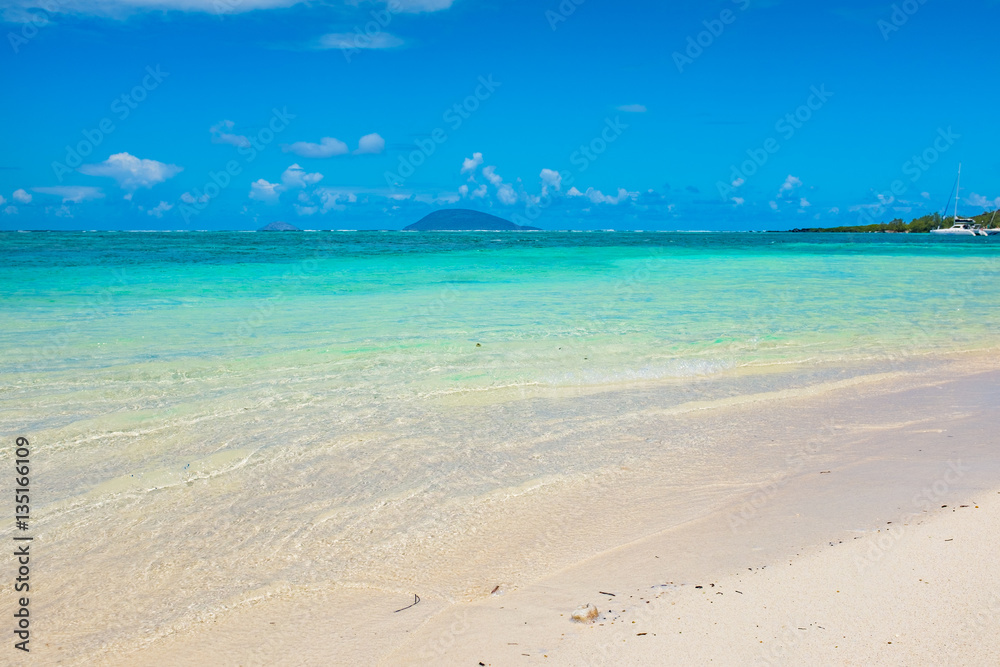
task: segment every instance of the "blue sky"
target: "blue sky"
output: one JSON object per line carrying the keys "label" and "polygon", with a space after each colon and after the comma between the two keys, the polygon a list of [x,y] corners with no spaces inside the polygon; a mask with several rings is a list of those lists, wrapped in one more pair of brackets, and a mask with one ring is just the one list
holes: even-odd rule
{"label": "blue sky", "polygon": [[1000,125],[996,121],[996,39],[1000,3],[989,0],[902,2],[748,0],[671,3],[598,0],[421,0],[297,2],[293,0],[4,0],[2,4],[0,164],[0,229],[253,229],[279,219],[307,229],[400,228],[441,207],[468,207],[548,229],[788,229],[915,217],[944,207],[963,163],[962,212],[971,214],[1000,206]]}

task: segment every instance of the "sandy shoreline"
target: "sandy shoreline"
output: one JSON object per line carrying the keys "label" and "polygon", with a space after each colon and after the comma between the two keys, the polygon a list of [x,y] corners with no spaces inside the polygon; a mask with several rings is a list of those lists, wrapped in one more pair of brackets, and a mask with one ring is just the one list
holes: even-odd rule
{"label": "sandy shoreline", "polygon": [[[669,471],[643,469],[641,462],[623,459],[620,472],[560,495],[499,503],[510,521],[494,517],[481,533],[454,537],[467,563],[445,560],[456,581],[471,581],[464,596],[437,595],[431,582],[409,582],[394,590],[348,587],[286,590],[151,642],[141,650],[102,656],[108,664],[195,664],[210,656],[227,664],[513,664],[534,659],[556,664],[745,664],[750,663],[903,664],[929,660],[938,664],[995,664],[1000,645],[995,561],[1000,509],[1000,452],[994,435],[1000,372],[968,372],[964,375],[905,377],[869,385],[851,383],[795,398],[779,396],[712,411],[644,417],[655,430],[661,418],[677,420],[705,444],[722,437],[742,437],[754,454],[728,461],[713,460],[710,445],[699,465],[704,467],[704,493],[688,504],[664,501],[670,493]],[[589,627],[568,620],[573,608],[588,603],[598,604],[603,615]],[[543,559],[536,567],[503,572],[503,564],[526,557]],[[396,614],[417,592],[422,603]],[[626,424],[611,432],[634,434],[640,427]]]}
{"label": "sandy shoreline", "polygon": [[[541,658],[554,664],[580,665],[619,664],[916,664],[991,665],[1000,659],[997,629],[1000,624],[1000,565],[995,557],[1000,521],[1000,495],[982,492],[957,507],[941,508],[896,530],[837,540],[822,546],[805,547],[787,558],[722,576],[637,587],[601,586],[598,582],[622,578],[602,576],[592,567],[577,581],[593,583],[577,596],[594,602],[602,613],[591,625],[569,624],[566,612],[557,623],[545,618],[558,610],[542,600],[570,600],[563,587],[541,589],[505,604],[473,609],[450,624],[436,623],[419,631],[414,643],[431,648],[416,657],[404,649],[388,657],[383,664],[471,664],[502,665]],[[615,596],[599,594],[596,589],[611,588]]]}

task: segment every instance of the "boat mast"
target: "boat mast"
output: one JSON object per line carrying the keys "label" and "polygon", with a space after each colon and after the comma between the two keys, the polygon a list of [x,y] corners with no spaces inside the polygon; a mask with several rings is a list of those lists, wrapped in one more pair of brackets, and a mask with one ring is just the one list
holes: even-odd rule
{"label": "boat mast", "polygon": [[960,162],[958,172],[958,178],[956,186],[955,201],[955,206],[954,225],[958,225],[958,202],[960,194],[961,163]]}

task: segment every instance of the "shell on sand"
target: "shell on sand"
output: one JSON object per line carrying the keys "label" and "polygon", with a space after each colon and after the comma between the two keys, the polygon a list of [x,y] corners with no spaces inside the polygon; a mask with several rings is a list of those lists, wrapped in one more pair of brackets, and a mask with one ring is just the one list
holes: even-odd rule
{"label": "shell on sand", "polygon": [[598,617],[599,611],[593,604],[586,604],[576,609],[572,614],[572,620],[580,622],[589,622]]}

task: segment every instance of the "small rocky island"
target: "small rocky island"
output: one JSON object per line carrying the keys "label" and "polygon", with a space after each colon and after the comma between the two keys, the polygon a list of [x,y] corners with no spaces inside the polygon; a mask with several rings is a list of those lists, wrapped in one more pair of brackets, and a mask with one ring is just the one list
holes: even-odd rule
{"label": "small rocky island", "polygon": [[258,231],[266,232],[275,231],[301,231],[300,229],[288,223],[281,221],[275,221],[259,229]]}
{"label": "small rocky island", "polygon": [[518,225],[493,215],[469,209],[442,209],[429,214],[417,222],[405,227],[403,231],[542,231],[538,228]]}

